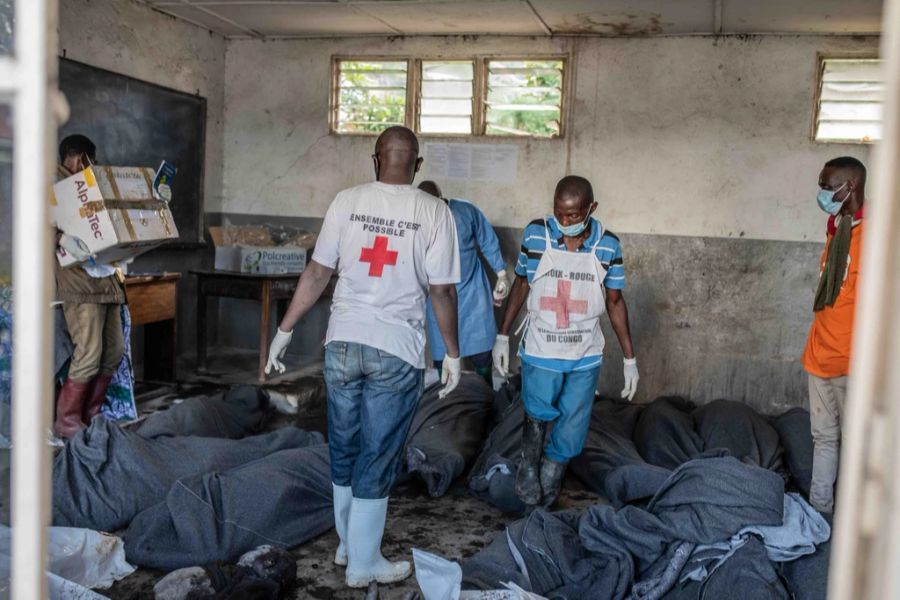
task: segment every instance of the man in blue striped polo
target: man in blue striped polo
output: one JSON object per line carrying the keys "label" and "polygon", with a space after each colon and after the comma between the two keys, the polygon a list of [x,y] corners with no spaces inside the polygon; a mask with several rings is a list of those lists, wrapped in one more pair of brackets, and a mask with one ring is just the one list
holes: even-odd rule
{"label": "man in blue striped polo", "polygon": [[[554,196],[553,217],[532,221],[525,230],[521,250],[515,270],[516,276],[493,352],[494,365],[505,376],[509,366],[509,334],[520,310],[527,300],[527,314],[519,354],[522,365],[522,397],[525,409],[521,457],[516,484],[517,495],[528,505],[551,504],[556,500],[567,463],[582,451],[589,425],[593,400],[601,366],[604,338],[600,328],[600,317],[606,311],[623,351],[625,386],[621,397],[631,400],[635,394],[639,377],[630,332],[627,307],[622,291],[625,285],[625,272],[619,239],[590,216],[597,208],[590,182],[583,177],[567,176],[558,182]],[[546,424],[556,422],[544,447]]]}

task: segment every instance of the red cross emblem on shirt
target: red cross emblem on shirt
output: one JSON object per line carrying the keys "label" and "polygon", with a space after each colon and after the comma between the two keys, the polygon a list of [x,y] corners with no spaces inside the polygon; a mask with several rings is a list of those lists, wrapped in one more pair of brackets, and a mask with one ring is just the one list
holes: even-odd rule
{"label": "red cross emblem on shirt", "polygon": [[389,238],[385,236],[376,236],[373,248],[361,248],[360,261],[370,263],[368,276],[373,277],[382,277],[383,271],[385,265],[396,265],[398,255],[397,251],[388,250],[388,246]]}
{"label": "red cross emblem on shirt", "polygon": [[557,280],[557,297],[543,296],[540,299],[540,309],[556,312],[556,325],[558,329],[567,329],[569,326],[569,314],[587,314],[588,304],[586,300],[578,300],[570,298],[572,282],[567,280]]}

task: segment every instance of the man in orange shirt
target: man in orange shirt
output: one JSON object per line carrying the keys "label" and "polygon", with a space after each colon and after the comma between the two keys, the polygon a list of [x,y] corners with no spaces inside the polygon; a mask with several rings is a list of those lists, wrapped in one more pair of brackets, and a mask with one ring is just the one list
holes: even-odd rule
{"label": "man in orange shirt", "polygon": [[831,215],[828,220],[826,245],[820,263],[820,278],[814,303],[814,318],[802,360],[803,365],[809,376],[809,403],[814,450],[810,502],[820,512],[833,513],[834,488],[837,472],[843,412],[846,394],[854,316],[864,225],[863,220],[865,196],[866,168],[859,160],[851,157],[840,157],[827,162],[819,175],[819,192],[817,198],[820,208]]}

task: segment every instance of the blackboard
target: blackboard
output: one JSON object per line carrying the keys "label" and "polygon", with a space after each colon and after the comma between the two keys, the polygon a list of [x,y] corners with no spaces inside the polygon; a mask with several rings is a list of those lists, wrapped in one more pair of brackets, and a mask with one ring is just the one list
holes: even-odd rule
{"label": "blackboard", "polygon": [[148,166],[156,169],[164,158],[179,169],[172,185],[173,197],[171,208],[180,236],[179,242],[191,244],[203,241],[202,230],[206,99],[70,60],[60,58],[59,85],[70,106],[70,119],[59,129],[59,139],[74,133],[86,135],[96,144],[98,164],[117,166]]}

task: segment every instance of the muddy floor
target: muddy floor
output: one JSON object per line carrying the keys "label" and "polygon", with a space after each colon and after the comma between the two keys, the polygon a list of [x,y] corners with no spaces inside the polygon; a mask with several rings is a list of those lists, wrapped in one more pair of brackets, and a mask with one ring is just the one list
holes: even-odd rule
{"label": "muddy floor", "polygon": [[[423,486],[412,484],[396,490],[392,497],[382,549],[385,556],[393,560],[411,560],[411,548],[419,548],[456,561],[462,561],[478,552],[511,522],[519,518],[514,515],[505,515],[468,492],[459,481],[445,496],[436,499],[428,497]],[[336,532],[331,531],[290,551],[297,559],[298,586],[287,598],[323,600],[363,600],[366,596],[365,590],[350,590],[343,583],[344,568],[333,564],[332,559],[337,543]],[[153,599],[152,586],[164,573],[141,569],[104,593],[114,599]],[[561,508],[582,508],[598,501],[594,494],[583,490],[565,489],[559,503]],[[418,588],[414,576],[403,582],[379,588],[380,600],[399,600]],[[577,487],[577,483],[569,480],[566,488]]]}

